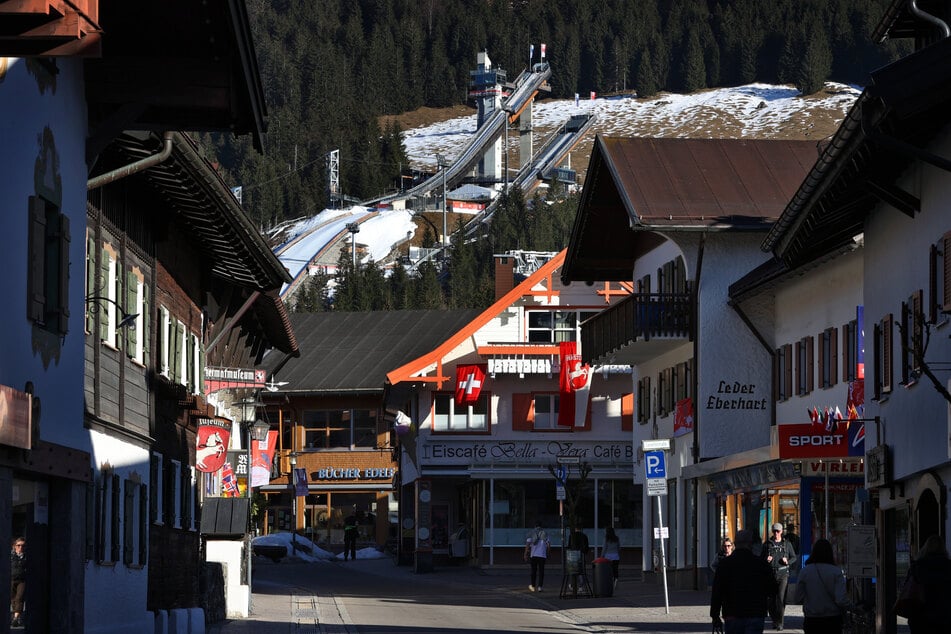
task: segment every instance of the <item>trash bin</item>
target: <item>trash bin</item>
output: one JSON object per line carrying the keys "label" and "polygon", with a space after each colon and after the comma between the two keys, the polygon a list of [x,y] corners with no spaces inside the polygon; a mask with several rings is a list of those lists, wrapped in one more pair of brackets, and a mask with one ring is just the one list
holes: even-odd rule
{"label": "trash bin", "polygon": [[599,557],[594,560],[593,565],[593,591],[596,596],[603,597],[612,597],[614,585],[613,580],[613,574],[611,561],[607,558]]}

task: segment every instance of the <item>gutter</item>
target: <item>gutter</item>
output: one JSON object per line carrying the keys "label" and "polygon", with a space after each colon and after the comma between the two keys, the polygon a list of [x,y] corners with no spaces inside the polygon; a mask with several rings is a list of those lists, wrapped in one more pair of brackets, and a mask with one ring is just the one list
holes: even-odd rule
{"label": "gutter", "polygon": [[90,191],[137,173],[163,162],[170,156],[173,148],[173,132],[165,132],[163,135],[163,149],[157,154],[144,158],[122,167],[113,170],[92,178],[87,181],[87,191]]}

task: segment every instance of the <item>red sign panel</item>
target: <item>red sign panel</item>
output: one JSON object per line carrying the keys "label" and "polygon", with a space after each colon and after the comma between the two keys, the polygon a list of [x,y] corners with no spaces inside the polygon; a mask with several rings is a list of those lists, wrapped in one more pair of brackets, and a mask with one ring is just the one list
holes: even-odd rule
{"label": "red sign panel", "polygon": [[779,446],[779,455],[780,459],[801,458],[844,458],[849,456],[849,443],[848,426],[840,424],[835,432],[820,431],[810,423],[802,424],[778,424]]}

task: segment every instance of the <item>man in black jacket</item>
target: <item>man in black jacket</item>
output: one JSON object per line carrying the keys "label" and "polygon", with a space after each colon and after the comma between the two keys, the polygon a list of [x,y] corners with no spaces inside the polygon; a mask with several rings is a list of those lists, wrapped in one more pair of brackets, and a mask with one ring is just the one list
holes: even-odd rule
{"label": "man in black jacket", "polygon": [[734,542],[736,552],[721,561],[715,573],[712,591],[710,614],[715,626],[724,625],[726,634],[761,634],[764,629],[764,617],[767,611],[767,597],[776,592],[776,582],[770,565],[752,554],[753,534],[746,529],[737,532]]}
{"label": "man in black jacket", "polygon": [[797,554],[792,545],[783,535],[783,525],[775,522],[772,526],[771,536],[764,543],[761,555],[764,561],[771,565],[777,584],[776,593],[770,599],[768,605],[774,628],[782,631],[784,618],[785,598],[791,566],[796,562]]}

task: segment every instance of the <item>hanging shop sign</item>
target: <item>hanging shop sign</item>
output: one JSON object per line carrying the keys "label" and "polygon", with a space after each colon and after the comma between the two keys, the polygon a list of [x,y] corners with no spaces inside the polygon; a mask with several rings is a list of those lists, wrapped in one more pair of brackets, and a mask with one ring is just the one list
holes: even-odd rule
{"label": "hanging shop sign", "polygon": [[778,425],[779,454],[781,459],[802,458],[840,458],[864,456],[864,424],[852,421],[845,425],[843,420],[831,431],[826,431],[810,423]]}
{"label": "hanging shop sign", "polygon": [[206,366],[204,370],[205,394],[210,394],[226,388],[264,388],[266,384],[266,374],[264,370],[260,369],[236,368]]}

